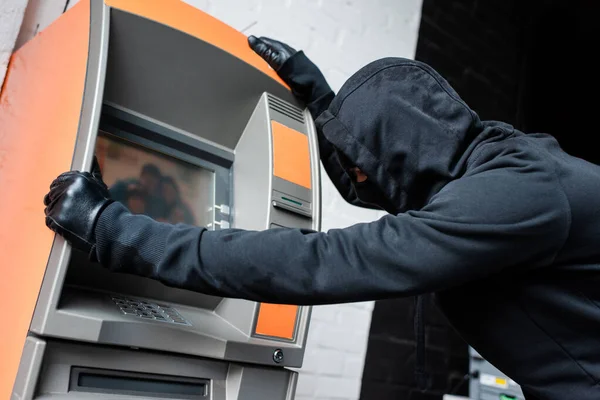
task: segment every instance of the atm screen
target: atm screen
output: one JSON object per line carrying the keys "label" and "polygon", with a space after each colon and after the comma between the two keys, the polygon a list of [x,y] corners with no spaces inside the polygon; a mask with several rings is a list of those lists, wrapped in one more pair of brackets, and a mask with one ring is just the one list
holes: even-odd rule
{"label": "atm screen", "polygon": [[215,186],[214,172],[118,138],[101,131],[96,143],[96,155],[102,171],[103,178],[109,189],[113,199],[122,203],[134,214],[145,214],[158,221],[172,223],[182,223],[201,226],[209,226],[212,222]]}

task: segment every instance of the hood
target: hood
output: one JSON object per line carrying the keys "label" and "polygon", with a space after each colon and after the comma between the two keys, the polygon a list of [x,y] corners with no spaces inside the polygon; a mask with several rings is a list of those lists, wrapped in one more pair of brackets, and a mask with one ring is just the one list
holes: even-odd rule
{"label": "hood", "polygon": [[[434,194],[450,181],[464,173],[467,158],[472,151],[475,139],[483,131],[483,126],[475,112],[470,109],[444,79],[428,65],[412,60],[397,58],[386,58],[374,62],[364,67],[348,80],[326,110],[315,121],[321,140],[325,140],[363,171],[393,205],[396,213],[422,208]],[[352,203],[357,203],[351,181],[345,174],[337,174],[332,170],[339,169],[331,154],[322,154],[324,166],[340,194]],[[326,150],[332,147],[322,144],[321,149]]]}

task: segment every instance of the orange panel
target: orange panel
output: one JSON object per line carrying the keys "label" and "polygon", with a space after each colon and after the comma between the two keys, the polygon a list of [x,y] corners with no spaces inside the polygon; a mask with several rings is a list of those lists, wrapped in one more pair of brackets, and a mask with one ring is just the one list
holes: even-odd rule
{"label": "orange panel", "polygon": [[141,16],[168,26],[203,40],[237,57],[278,81],[283,86],[288,87],[278,76],[274,70],[270,68],[266,62],[250,49],[247,42],[247,37],[233,28],[192,6],[180,0],[105,0],[105,4],[124,11]]}
{"label": "orange panel", "polygon": [[280,123],[275,121],[271,121],[273,141],[273,174],[278,177],[307,188],[311,190],[311,180],[310,157],[309,144],[307,136]]}
{"label": "orange panel", "polygon": [[4,305],[0,322],[0,399],[10,399],[22,351],[45,270],[54,236],[45,226],[42,201],[52,180],[59,174],[70,169],[81,110],[87,64],[90,12],[90,1],[80,1],[77,5],[29,42],[13,55],[0,98],[0,239],[0,304]]}
{"label": "orange panel", "polygon": [[264,303],[261,303],[259,310],[255,333],[260,335],[272,337],[288,339],[292,340],[294,338],[297,316],[299,307],[290,305],[280,305]]}

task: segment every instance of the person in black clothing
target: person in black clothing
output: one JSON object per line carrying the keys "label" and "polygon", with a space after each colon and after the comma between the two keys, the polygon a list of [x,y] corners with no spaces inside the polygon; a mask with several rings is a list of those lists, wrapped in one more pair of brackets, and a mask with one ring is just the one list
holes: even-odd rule
{"label": "person in black clothing", "polygon": [[320,157],[330,178],[346,201],[359,206],[384,209],[390,214],[376,221],[321,233],[303,229],[277,229],[258,232],[235,229],[209,231],[201,227],[163,224],[132,214],[112,200],[98,173],[68,172],[57,178],[45,199],[47,225],[109,270],[146,276],[168,285],[213,295],[267,302],[309,305],[371,300],[435,293],[438,305],[465,340],[496,366],[522,386],[528,400],[600,400],[600,200],[600,167],[564,153],[555,138],[544,134],[525,134],[505,123],[481,120],[437,72],[421,62],[399,58],[385,58],[369,64],[352,76],[335,96],[317,67],[301,52],[272,39],[249,37],[250,46],[272,66],[314,116],[319,138]]}

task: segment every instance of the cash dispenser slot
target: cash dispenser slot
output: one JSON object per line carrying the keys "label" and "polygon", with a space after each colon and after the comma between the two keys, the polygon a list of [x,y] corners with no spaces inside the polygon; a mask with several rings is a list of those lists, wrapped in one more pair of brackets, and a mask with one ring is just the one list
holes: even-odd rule
{"label": "cash dispenser slot", "polygon": [[128,395],[161,398],[192,399],[209,399],[210,380],[204,379],[183,378],[174,376],[161,375],[91,368],[72,367],[71,372],[69,390],[79,392],[98,393],[116,395]]}

